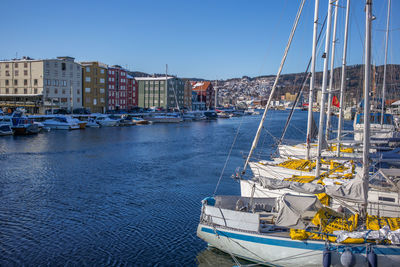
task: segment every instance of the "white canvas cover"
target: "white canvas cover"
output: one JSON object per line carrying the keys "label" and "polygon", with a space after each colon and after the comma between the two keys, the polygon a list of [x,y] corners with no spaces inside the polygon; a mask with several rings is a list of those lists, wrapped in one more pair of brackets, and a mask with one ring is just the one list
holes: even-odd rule
{"label": "white canvas cover", "polygon": [[299,229],[305,229],[308,224],[305,220],[309,220],[315,216],[315,215],[322,206],[318,199],[314,196],[302,196],[287,194],[282,196],[279,202],[279,213],[276,220],[275,224],[278,226]]}
{"label": "white canvas cover", "polygon": [[310,194],[317,194],[325,192],[325,190],[323,186],[319,184],[309,183],[303,183],[288,181],[281,180],[264,177],[258,177],[260,183],[264,188],[272,190],[283,189],[290,189],[294,191],[299,193]]}
{"label": "white canvas cover", "polygon": [[213,223],[224,226],[243,230],[252,231],[259,231],[259,215],[256,213],[244,212],[226,209],[216,207],[212,206],[206,205],[204,210],[204,214],[210,216]]}
{"label": "white canvas cover", "polygon": [[365,195],[364,183],[361,178],[357,177],[348,183],[340,185],[328,185],[325,187],[326,191],[325,193],[331,197],[355,203],[364,203]]}

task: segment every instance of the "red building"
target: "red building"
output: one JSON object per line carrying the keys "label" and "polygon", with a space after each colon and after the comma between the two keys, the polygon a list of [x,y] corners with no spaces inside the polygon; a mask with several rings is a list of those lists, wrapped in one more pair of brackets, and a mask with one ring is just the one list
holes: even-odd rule
{"label": "red building", "polygon": [[120,66],[114,65],[108,69],[108,110],[126,110],[128,107],[128,86],[127,71]]}
{"label": "red building", "polygon": [[127,76],[127,109],[129,110],[133,108],[138,106],[138,87],[137,82],[132,76],[128,75]]}
{"label": "red building", "polygon": [[191,81],[192,89],[193,92],[196,92],[197,96],[197,101],[200,102],[204,102],[207,109],[214,108],[214,98],[215,94],[213,86],[211,82],[209,81]]}

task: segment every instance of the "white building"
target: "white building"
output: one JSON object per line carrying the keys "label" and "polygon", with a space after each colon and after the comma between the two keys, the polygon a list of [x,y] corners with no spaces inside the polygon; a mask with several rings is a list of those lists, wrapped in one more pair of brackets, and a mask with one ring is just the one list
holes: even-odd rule
{"label": "white building", "polygon": [[0,61],[0,108],[8,108],[25,107],[31,113],[43,113],[45,109],[54,108],[62,108],[69,109],[82,107],[82,69],[80,64],[76,63],[72,57],[59,57],[56,59],[48,59],[34,60],[26,57],[22,59]]}

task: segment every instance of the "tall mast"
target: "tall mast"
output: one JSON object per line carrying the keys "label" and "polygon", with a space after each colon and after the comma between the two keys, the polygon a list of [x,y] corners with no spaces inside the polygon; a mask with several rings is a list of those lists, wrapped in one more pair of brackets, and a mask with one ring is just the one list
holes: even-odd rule
{"label": "tall mast", "polygon": [[335,11],[333,31],[332,40],[332,53],[331,57],[330,74],[329,86],[328,95],[328,100],[327,117],[325,135],[326,140],[330,139],[329,138],[331,120],[331,116],[332,96],[332,91],[334,72],[334,61],[335,57],[336,37],[337,21],[339,0],[337,0],[337,2],[335,5]]}
{"label": "tall mast", "polygon": [[305,0],[302,0],[298,12],[296,16],[295,22],[291,31],[288,42],[285,49],[284,55],[281,61],[279,69],[272,88],[261,120],[255,137],[252,144],[251,148],[242,171],[243,175],[245,173],[247,166],[254,151],[258,143],[259,138],[263,127],[263,124],[265,120],[269,106],[275,91],[279,78],[285,62],[291,44],[299,21],[302,10],[304,6]]}
{"label": "tall mast", "polygon": [[215,100],[214,107],[215,111],[217,108],[218,93],[217,88],[217,80],[216,80],[214,92],[215,94],[215,99],[214,102]]}
{"label": "tall mast", "polygon": [[312,114],[313,98],[315,79],[315,72],[316,50],[317,42],[318,22],[318,18],[319,0],[315,0],[314,22],[313,33],[312,59],[311,64],[311,75],[310,82],[308,108],[308,122],[307,126],[306,153],[306,159],[309,160],[310,158],[310,149],[311,135],[312,121],[313,119]]}
{"label": "tall mast", "polygon": [[362,215],[366,216],[367,211],[368,193],[368,188],[369,168],[370,164],[369,159],[370,135],[370,101],[369,97],[371,82],[371,23],[373,19],[372,14],[372,0],[366,0],[366,11],[365,42],[365,62],[364,85],[364,127],[363,150],[363,172],[364,198],[363,209]]}
{"label": "tall mast", "polygon": [[391,0],[388,0],[387,19],[386,35],[385,46],[385,53],[384,72],[382,94],[381,114],[381,126],[383,125],[384,117],[385,98],[386,84],[386,76],[387,60],[388,44],[389,32],[389,28],[390,14]]}
{"label": "tall mast", "polygon": [[316,166],[316,177],[319,177],[320,173],[321,157],[322,151],[323,137],[323,133],[325,109],[325,100],[328,75],[328,65],[330,50],[331,23],[332,19],[332,5],[335,1],[328,0],[328,13],[327,24],[325,44],[324,55],[324,62],[323,75],[321,95],[320,109],[320,113],[318,133],[317,159]]}
{"label": "tall mast", "polygon": [[343,118],[344,96],[344,92],[346,89],[346,65],[347,53],[348,31],[349,18],[350,4],[350,0],[347,0],[346,13],[345,26],[344,39],[344,43],[342,61],[342,70],[341,81],[340,96],[339,105],[340,103],[339,114],[338,130],[337,139],[338,142],[337,147],[337,156],[340,157],[340,144],[343,125]]}
{"label": "tall mast", "polygon": [[[165,90],[167,98],[166,103],[166,108],[168,111],[169,106],[168,108],[168,100],[169,96],[168,91],[168,64],[166,64],[165,82]],[[149,106],[150,108],[150,103]]]}

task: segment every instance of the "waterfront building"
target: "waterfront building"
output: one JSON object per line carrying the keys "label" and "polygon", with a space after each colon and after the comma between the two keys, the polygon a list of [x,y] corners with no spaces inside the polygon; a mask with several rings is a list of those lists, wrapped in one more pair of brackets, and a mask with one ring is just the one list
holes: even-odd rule
{"label": "waterfront building", "polygon": [[128,83],[127,78],[127,70],[118,65],[113,66],[108,68],[108,110],[127,110],[128,104],[127,95],[128,97],[127,90]]}
{"label": "waterfront building", "polygon": [[104,113],[107,109],[107,99],[108,95],[107,80],[107,75],[108,65],[98,62],[81,62],[82,68],[82,95],[83,107],[87,108],[93,113]]}
{"label": "waterfront building", "polygon": [[206,108],[205,102],[202,102],[198,101],[198,97],[197,92],[193,91],[192,92],[192,102],[191,100],[192,106],[192,110],[205,110]]}
{"label": "waterfront building", "polygon": [[134,77],[128,74],[127,75],[127,109],[130,110],[138,106],[138,89],[137,82],[134,78]]}
{"label": "waterfront building", "polygon": [[192,108],[192,86],[190,82],[191,81],[185,81],[184,90],[184,105],[183,103],[184,108],[189,109],[191,110]]}
{"label": "waterfront building", "polygon": [[184,105],[184,91],[185,83],[182,79],[175,77],[167,76],[169,77],[139,77],[135,78],[138,84],[138,106],[142,108],[154,108],[175,109],[179,104],[179,108],[182,108]]}
{"label": "waterfront building", "polygon": [[195,102],[204,102],[205,104],[206,109],[213,109],[214,107],[214,94],[215,94],[213,86],[211,82],[209,81],[191,81],[192,86],[192,90],[197,93],[197,101]]}
{"label": "waterfront building", "polygon": [[82,76],[81,65],[74,61],[73,57],[59,57],[56,59],[43,59],[35,60],[28,57],[24,57],[21,59],[17,59],[0,61],[0,107],[8,107],[10,108],[23,107],[30,113],[44,113],[45,109],[56,108],[62,108],[69,109],[82,107],[82,98],[81,94],[82,88]]}

